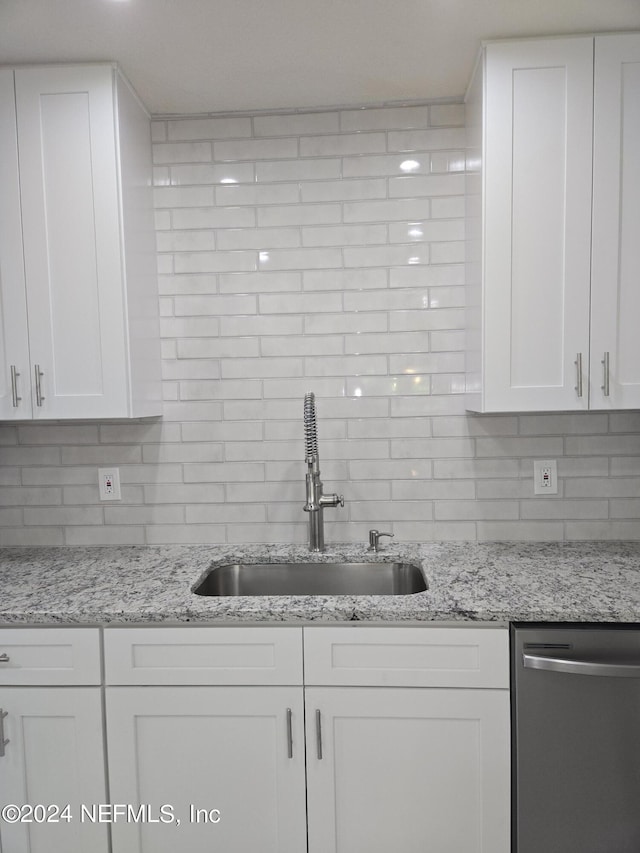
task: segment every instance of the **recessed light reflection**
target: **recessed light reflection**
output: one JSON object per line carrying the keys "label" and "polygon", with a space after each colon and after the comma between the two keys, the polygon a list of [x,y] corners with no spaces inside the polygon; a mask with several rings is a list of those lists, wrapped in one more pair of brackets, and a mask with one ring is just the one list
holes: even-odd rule
{"label": "recessed light reflection", "polygon": [[356,388],[354,391],[354,396],[357,397],[361,397],[362,395],[362,389],[360,388]]}
{"label": "recessed light reflection", "polygon": [[269,260],[269,252],[264,251],[260,251],[259,254],[259,259],[260,263],[267,263]]}
{"label": "recessed light reflection", "polygon": [[414,226],[410,226],[408,232],[408,236],[417,239],[421,238],[425,235],[421,227],[416,225]]}
{"label": "recessed light reflection", "polygon": [[219,182],[222,184],[236,184],[239,182],[235,179],[231,178],[224,178]]}
{"label": "recessed light reflection", "polygon": [[410,159],[403,161],[400,165],[400,169],[405,172],[412,172],[420,168],[421,165],[419,161]]}
{"label": "recessed light reflection", "polygon": [[408,259],[408,264],[413,265],[420,264],[420,258],[417,256],[413,256]]}

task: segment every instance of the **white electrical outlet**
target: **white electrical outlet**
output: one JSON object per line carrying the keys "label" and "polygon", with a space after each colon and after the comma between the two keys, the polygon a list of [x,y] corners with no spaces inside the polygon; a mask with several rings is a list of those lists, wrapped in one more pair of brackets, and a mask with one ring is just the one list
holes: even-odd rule
{"label": "white electrical outlet", "polygon": [[541,495],[550,495],[558,493],[557,472],[557,464],[556,460],[537,460],[533,462],[534,470],[534,494]]}
{"label": "white electrical outlet", "polygon": [[119,468],[103,468],[98,470],[98,479],[100,500],[121,500],[121,493],[119,472]]}

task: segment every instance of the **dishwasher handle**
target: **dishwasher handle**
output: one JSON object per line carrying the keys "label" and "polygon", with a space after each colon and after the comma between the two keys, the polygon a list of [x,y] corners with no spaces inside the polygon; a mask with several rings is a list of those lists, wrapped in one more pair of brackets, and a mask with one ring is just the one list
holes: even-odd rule
{"label": "dishwasher handle", "polygon": [[619,677],[640,678],[640,663],[627,663],[613,660],[607,661],[600,661],[585,659],[572,659],[523,653],[523,667],[531,669],[535,669],[572,674],[605,677]]}

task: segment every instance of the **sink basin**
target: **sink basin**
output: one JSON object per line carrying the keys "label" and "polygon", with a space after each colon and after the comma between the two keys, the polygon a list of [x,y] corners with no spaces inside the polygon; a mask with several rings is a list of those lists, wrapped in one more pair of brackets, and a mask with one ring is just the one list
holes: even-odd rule
{"label": "sink basin", "polygon": [[277,563],[224,565],[211,569],[193,590],[197,595],[214,596],[255,596],[360,595],[406,595],[424,591],[429,587],[421,569],[415,565],[396,562],[354,563]]}

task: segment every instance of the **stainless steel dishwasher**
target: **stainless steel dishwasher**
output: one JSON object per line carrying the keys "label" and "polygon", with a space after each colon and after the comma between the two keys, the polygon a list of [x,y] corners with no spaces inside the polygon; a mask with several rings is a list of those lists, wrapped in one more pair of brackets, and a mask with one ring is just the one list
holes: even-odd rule
{"label": "stainless steel dishwasher", "polygon": [[513,853],[640,853],[640,626],[622,627],[514,624],[511,630],[512,671],[512,741]]}

